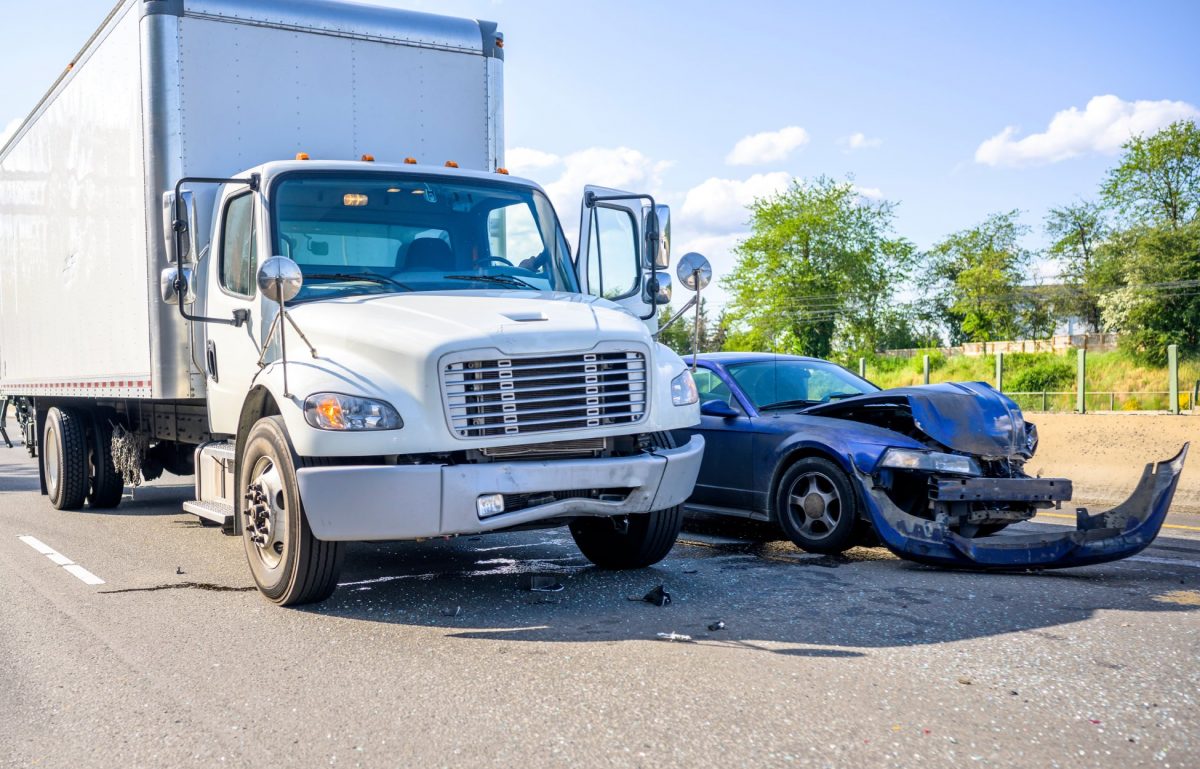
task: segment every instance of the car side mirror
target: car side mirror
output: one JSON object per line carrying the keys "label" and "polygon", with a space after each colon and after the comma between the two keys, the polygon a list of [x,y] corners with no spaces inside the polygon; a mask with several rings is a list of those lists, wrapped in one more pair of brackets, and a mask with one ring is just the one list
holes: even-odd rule
{"label": "car side mirror", "polygon": [[701,404],[700,411],[702,415],[717,417],[725,419],[735,418],[739,416],[739,412],[736,410],[725,400],[714,399],[706,401]]}

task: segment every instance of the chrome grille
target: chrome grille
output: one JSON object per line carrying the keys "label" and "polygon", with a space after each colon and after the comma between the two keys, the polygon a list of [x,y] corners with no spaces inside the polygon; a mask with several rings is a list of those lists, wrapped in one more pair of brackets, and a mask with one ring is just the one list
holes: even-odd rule
{"label": "chrome grille", "polygon": [[645,416],[647,392],[646,358],[639,352],[613,351],[566,355],[476,360],[448,363],[442,374],[443,395],[452,431],[461,438],[528,434],[637,423]]}

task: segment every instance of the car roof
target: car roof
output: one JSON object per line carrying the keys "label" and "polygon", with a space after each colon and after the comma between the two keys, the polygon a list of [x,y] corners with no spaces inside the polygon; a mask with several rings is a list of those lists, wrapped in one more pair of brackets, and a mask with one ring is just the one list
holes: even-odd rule
{"label": "car roof", "polygon": [[[714,353],[702,353],[697,357],[700,362],[709,361],[724,366],[754,362],[788,360],[818,362],[828,362],[822,359],[813,357],[760,352],[716,352]],[[692,356],[684,356],[684,361],[691,362]]]}

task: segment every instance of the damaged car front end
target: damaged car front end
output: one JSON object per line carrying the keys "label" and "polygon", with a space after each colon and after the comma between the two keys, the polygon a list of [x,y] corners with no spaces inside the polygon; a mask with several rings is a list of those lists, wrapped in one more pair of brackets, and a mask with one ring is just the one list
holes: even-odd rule
{"label": "damaged car front end", "polygon": [[906,440],[900,445],[855,451],[853,473],[860,487],[864,511],[882,542],[897,555],[910,560],[942,566],[996,569],[1063,568],[1116,560],[1136,554],[1156,538],[1169,509],[1188,450],[1187,444],[1171,459],[1147,465],[1136,488],[1125,502],[1106,512],[1092,514],[1079,507],[1074,530],[1000,534],[1008,525],[1033,518],[1040,509],[1058,508],[1073,497],[1070,479],[1030,477],[1024,467],[1037,448],[1037,428],[1025,421],[1017,404],[986,384],[975,382],[900,388],[842,399],[805,409],[804,414],[866,424],[902,435]]}

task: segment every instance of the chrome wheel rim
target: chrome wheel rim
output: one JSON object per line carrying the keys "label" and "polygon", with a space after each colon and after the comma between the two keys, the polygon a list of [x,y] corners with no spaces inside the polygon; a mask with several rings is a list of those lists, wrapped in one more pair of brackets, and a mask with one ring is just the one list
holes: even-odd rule
{"label": "chrome wheel rim", "polygon": [[813,540],[820,540],[831,536],[840,520],[843,512],[843,505],[837,487],[829,477],[822,472],[812,471],[800,475],[792,484],[788,494],[788,504],[792,518],[801,533]]}
{"label": "chrome wheel rim", "polygon": [[269,457],[264,456],[257,460],[252,470],[250,483],[245,496],[246,503],[243,509],[243,523],[244,535],[251,544],[264,565],[271,570],[279,566],[287,550],[286,499],[283,482],[277,464]]}
{"label": "chrome wheel rim", "polygon": [[46,440],[45,469],[48,488],[53,492],[57,491],[60,472],[58,460],[60,453],[59,439],[53,424],[47,425]]}

